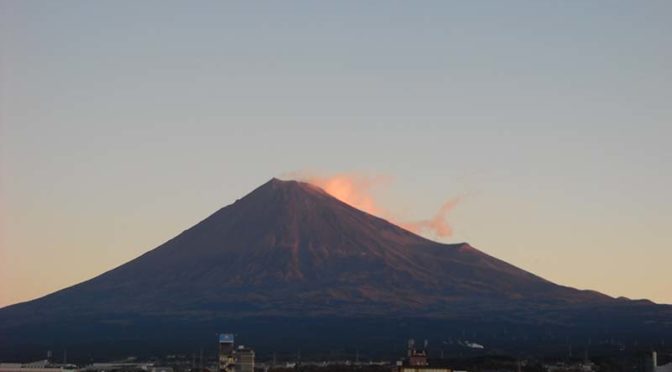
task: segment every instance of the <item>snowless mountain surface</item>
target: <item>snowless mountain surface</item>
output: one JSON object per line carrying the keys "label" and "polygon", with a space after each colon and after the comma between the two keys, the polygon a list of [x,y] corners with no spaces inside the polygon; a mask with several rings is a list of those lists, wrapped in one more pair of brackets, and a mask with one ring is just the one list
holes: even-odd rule
{"label": "snowless mountain surface", "polygon": [[[306,183],[272,179],[243,198],[224,208],[160,246],[123,265],[87,281],[36,300],[0,309],[0,354],[15,355],[16,349],[26,354],[44,345],[93,342],[140,341],[162,334],[185,334],[197,340],[199,333],[225,331],[216,327],[238,328],[259,344],[277,348],[269,334],[282,323],[287,327],[297,321],[312,322],[328,327],[332,322],[365,322],[366,326],[351,329],[335,326],[334,335],[362,337],[361,333],[382,335],[384,329],[400,336],[399,319],[418,319],[428,325],[426,334],[438,329],[431,324],[487,325],[507,334],[512,332],[508,324],[523,327],[557,327],[574,332],[602,332],[618,323],[626,333],[652,325],[670,330],[672,315],[669,306],[614,298],[592,291],[583,291],[555,284],[486,254],[467,244],[443,244],[431,241],[343,203],[317,187]],[[29,338],[40,332],[42,343]],[[302,340],[301,331],[293,336]]]}

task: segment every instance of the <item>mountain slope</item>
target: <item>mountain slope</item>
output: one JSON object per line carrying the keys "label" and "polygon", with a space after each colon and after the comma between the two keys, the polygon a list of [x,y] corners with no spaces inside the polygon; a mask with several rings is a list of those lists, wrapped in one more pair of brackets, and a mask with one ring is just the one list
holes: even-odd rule
{"label": "mountain slope", "polygon": [[81,318],[93,322],[128,324],[139,317],[178,320],[182,322],[206,322],[215,319],[234,319],[272,317],[338,317],[379,318],[412,317],[432,319],[493,320],[556,324],[576,322],[565,315],[592,311],[596,308],[621,308],[625,302],[591,291],[581,291],[555,284],[490,256],[466,244],[442,244],[428,240],[341,202],[317,187],[305,183],[272,179],[243,198],[224,208],[157,248],[119,267],[90,280],[36,300],[0,309],[0,333],[10,338],[27,328],[53,324],[76,324]]}
{"label": "mountain slope", "polygon": [[249,301],[247,310],[254,313],[277,312],[298,308],[305,314],[328,312],[336,302],[350,313],[373,314],[396,312],[402,313],[429,307],[440,316],[440,305],[468,299],[485,298],[560,302],[607,301],[608,297],[592,292],[583,292],[556,285],[485,254],[466,244],[445,245],[430,241],[343,203],[316,187],[305,183],[273,179],[234,204],[221,209],[200,223],[159,247],[130,262],[91,280],[22,306],[49,307],[49,315],[59,310],[70,313],[74,307],[90,312],[112,308],[116,311],[190,311],[205,303],[223,305]]}

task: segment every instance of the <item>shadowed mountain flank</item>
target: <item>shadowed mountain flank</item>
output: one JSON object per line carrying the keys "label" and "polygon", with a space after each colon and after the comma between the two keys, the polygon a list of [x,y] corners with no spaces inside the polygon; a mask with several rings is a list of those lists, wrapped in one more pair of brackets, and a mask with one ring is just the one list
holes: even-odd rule
{"label": "shadowed mountain flank", "polygon": [[[73,324],[78,320],[107,326],[135,324],[160,320],[165,333],[176,323],[189,329],[190,324],[245,322],[275,317],[303,319],[332,318],[382,319],[417,318],[439,321],[481,321],[523,324],[549,324],[570,327],[585,323],[598,311],[616,322],[631,322],[645,314],[646,320],[672,319],[668,306],[617,299],[592,291],[583,291],[555,284],[486,254],[467,244],[442,244],[425,239],[384,220],[356,209],[336,199],[317,187],[306,183],[272,179],[241,199],[219,210],[199,223],[158,247],[127,263],[92,279],[36,300],[0,309],[0,334],[9,342],[23,343],[18,336],[54,324]],[[59,330],[54,339],[68,336],[68,330]]]}

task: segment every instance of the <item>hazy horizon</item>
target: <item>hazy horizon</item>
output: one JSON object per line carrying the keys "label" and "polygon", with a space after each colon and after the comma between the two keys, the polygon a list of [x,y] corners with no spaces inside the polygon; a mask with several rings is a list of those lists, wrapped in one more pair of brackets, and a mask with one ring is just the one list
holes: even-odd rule
{"label": "hazy horizon", "polygon": [[670,238],[666,230],[672,223],[672,149],[672,69],[672,6],[669,2],[535,3],[356,2],[326,3],[224,3],[206,1],[188,5],[178,2],[28,2],[1,0],[0,9],[0,307],[33,299],[91,278],[147,252],[274,177],[311,179],[324,185],[338,176],[358,184],[351,202],[440,242],[467,242],[486,253],[559,284],[672,305]]}

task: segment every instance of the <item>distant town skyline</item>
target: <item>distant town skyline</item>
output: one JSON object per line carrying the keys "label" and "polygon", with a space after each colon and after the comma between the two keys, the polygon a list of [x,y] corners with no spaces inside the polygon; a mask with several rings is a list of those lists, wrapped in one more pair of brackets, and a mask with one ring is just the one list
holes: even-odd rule
{"label": "distant town skyline", "polygon": [[[197,7],[178,2],[1,1],[0,13],[0,307],[32,299],[89,279],[147,252],[272,178],[318,177],[375,180],[362,191],[388,217],[429,237],[440,242],[468,242],[478,249],[559,284],[672,305],[671,251],[672,190],[672,109],[672,44],[671,3],[665,1],[569,3],[490,2],[468,3],[425,2],[253,3],[199,2]],[[457,201],[440,215],[448,201]]]}

